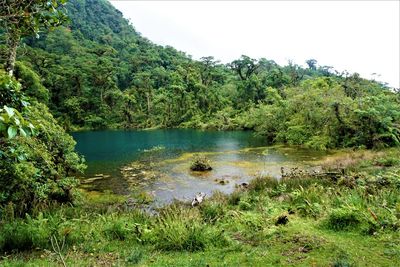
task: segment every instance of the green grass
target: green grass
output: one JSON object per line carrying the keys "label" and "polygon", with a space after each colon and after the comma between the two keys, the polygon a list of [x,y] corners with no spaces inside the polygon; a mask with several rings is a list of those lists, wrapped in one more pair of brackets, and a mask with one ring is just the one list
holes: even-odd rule
{"label": "green grass", "polygon": [[[348,168],[341,179],[316,178],[288,179],[279,183],[267,177],[259,177],[250,184],[248,189],[239,190],[231,195],[215,194],[196,208],[178,202],[160,209],[157,215],[150,215],[139,210],[127,209],[123,198],[109,194],[86,194],[81,203],[74,207],[66,206],[32,217],[2,221],[0,227],[0,266],[61,266],[60,256],[56,254],[50,239],[57,239],[62,246],[60,251],[68,266],[269,266],[400,266],[400,164],[384,166],[375,158],[355,162]],[[277,225],[277,219],[285,215],[289,219],[286,224]],[[397,158],[400,152],[390,150],[390,158]],[[351,183],[342,181],[351,179]]]}

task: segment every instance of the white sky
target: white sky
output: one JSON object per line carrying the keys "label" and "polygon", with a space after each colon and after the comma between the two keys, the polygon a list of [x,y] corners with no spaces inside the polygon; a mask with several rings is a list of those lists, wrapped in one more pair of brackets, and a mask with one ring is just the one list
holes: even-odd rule
{"label": "white sky", "polygon": [[298,64],[304,64],[306,59],[316,58],[319,65],[329,65],[340,71],[359,72],[364,78],[372,78],[371,73],[379,74],[375,79],[386,82],[393,87],[400,88],[400,43],[400,1],[203,1],[113,1],[109,1],[128,18],[137,31],[155,43],[162,45],[170,45],[198,59],[203,56],[212,56],[224,63],[230,62],[244,54],[257,59],[263,57],[274,60],[281,65],[286,65],[289,59]]}

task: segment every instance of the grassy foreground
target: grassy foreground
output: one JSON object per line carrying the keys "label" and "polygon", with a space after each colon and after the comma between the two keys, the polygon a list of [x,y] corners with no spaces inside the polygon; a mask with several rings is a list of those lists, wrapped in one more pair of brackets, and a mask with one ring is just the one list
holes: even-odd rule
{"label": "grassy foreground", "polygon": [[153,216],[141,210],[138,206],[125,201],[123,197],[107,194],[86,194],[77,206],[66,206],[22,219],[14,219],[11,211],[0,224],[0,266],[207,266],[400,266],[400,150],[386,150],[381,152],[363,151],[337,156],[320,164],[334,172],[340,169],[342,174],[328,177],[288,177],[280,182],[266,177],[255,178],[248,188],[239,189],[231,195],[216,193],[195,209],[185,203],[174,203],[157,211]]}

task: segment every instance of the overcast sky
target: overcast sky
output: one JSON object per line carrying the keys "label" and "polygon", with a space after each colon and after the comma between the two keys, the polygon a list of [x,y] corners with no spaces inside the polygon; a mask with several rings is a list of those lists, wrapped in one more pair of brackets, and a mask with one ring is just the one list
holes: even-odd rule
{"label": "overcast sky", "polygon": [[155,43],[163,45],[169,45],[190,55],[195,59],[205,56],[212,56],[224,63],[228,63],[244,54],[254,58],[265,58],[275,60],[278,64],[286,65],[289,59],[298,64],[304,64],[306,59],[314,58],[318,60],[319,65],[329,65],[340,71],[346,70],[360,73],[363,77],[372,78],[371,74],[377,73],[376,79],[387,83],[391,86],[400,88],[400,60],[399,49],[400,1],[241,1],[120,1],[109,1],[128,18],[137,31]]}

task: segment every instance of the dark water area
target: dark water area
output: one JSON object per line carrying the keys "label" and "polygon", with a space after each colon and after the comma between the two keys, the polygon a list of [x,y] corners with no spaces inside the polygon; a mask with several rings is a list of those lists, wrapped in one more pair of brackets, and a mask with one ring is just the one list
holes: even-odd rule
{"label": "dark water area", "polygon": [[[154,196],[156,201],[164,203],[176,198],[181,199],[188,199],[198,192],[204,192],[210,194],[216,190],[226,193],[232,192],[237,184],[248,181],[260,174],[273,176],[279,178],[281,167],[307,166],[307,162],[320,158],[326,153],[304,149],[279,146],[269,147],[262,137],[258,137],[249,131],[206,131],[187,129],[169,129],[163,130],[129,131],[117,130],[78,132],[72,134],[77,143],[76,148],[80,154],[84,155],[88,166],[82,181],[96,177],[100,177],[85,185],[91,190],[108,190],[120,194],[127,194],[137,191],[143,191]],[[190,171],[190,163],[195,155],[200,153],[207,156],[212,162],[213,170],[205,173],[198,173]],[[120,171],[127,166],[144,169],[134,174]],[[221,179],[227,183],[221,184]]]}

